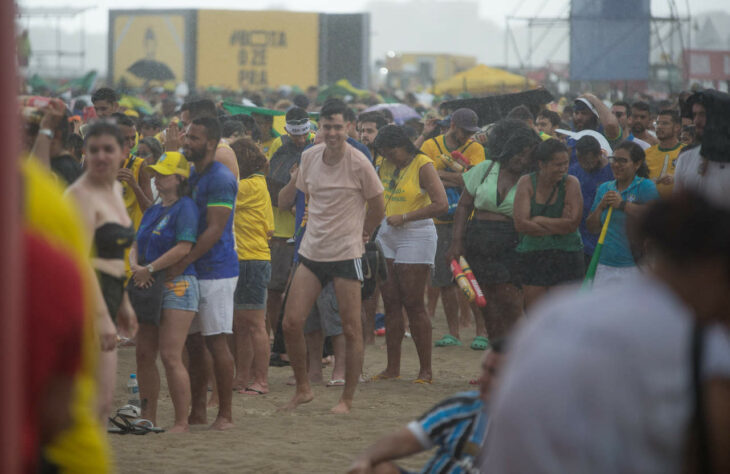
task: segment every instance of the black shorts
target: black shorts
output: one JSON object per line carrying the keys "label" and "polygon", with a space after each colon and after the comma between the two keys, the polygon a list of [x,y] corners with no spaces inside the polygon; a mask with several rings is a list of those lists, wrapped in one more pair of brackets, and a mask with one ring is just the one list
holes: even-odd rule
{"label": "black shorts", "polygon": [[363,275],[361,258],[338,261],[320,262],[310,260],[299,254],[299,262],[310,270],[318,279],[323,288],[335,278],[341,278],[363,282]]}
{"label": "black shorts", "polygon": [[495,285],[509,283],[520,286],[520,258],[516,250],[519,240],[519,235],[515,229],[512,221],[506,222],[498,221],[472,220],[467,227],[465,242],[465,256],[478,282],[482,285]]}
{"label": "black shorts", "polygon": [[582,280],[585,274],[584,265],[584,255],[582,251],[544,250],[520,253],[521,262],[521,279],[523,285],[548,287]]}

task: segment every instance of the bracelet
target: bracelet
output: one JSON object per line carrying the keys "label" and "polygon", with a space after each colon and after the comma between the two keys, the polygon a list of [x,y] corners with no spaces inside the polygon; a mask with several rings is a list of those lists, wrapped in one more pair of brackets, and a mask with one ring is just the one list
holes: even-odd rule
{"label": "bracelet", "polygon": [[402,223],[405,224],[406,222],[406,217],[407,213],[406,213],[402,215]]}

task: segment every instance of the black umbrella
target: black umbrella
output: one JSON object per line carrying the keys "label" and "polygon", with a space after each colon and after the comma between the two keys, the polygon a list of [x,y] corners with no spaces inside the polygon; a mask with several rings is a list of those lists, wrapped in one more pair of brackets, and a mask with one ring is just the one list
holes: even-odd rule
{"label": "black umbrella", "polygon": [[150,59],[141,59],[132,64],[127,70],[136,76],[140,79],[166,81],[175,79],[175,75],[167,65],[158,61]]}
{"label": "black umbrella", "polygon": [[486,97],[454,100],[446,102],[442,104],[452,111],[462,107],[471,109],[478,115],[479,121],[479,125],[482,126],[495,122],[504,117],[515,107],[519,105],[525,105],[532,110],[536,110],[540,105],[548,103],[554,99],[551,93],[542,88],[517,93],[497,95]]}

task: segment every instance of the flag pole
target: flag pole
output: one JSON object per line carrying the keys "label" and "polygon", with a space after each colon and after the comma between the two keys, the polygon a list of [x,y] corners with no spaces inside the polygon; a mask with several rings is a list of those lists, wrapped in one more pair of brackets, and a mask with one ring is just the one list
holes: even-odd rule
{"label": "flag pole", "polygon": [[591,288],[593,282],[605,239],[607,231],[612,215],[613,207],[609,207],[604,224],[603,224],[599,238],[582,285],[582,290],[586,290]]}

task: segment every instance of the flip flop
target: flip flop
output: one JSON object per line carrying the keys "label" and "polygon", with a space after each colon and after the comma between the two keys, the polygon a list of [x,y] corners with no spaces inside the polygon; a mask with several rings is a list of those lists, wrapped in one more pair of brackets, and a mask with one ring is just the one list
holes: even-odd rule
{"label": "flip flop", "polygon": [[476,336],[470,346],[471,349],[477,351],[483,351],[488,349],[489,345],[489,341],[486,337],[480,336]]}
{"label": "flip flop", "polygon": [[431,379],[422,379],[418,378],[420,379],[416,379],[412,382],[415,384],[419,384],[426,385],[426,384],[430,385],[433,383]]}
{"label": "flip flop", "polygon": [[242,390],[239,390],[238,393],[246,395],[255,396],[264,395],[268,392],[265,392],[249,387]]}
{"label": "flip flop", "polygon": [[150,432],[157,433],[163,433],[165,430],[159,427],[154,426],[151,420],[143,419],[138,419],[133,422],[132,425],[134,428],[133,434],[143,435]]}
{"label": "flip flop", "polygon": [[439,340],[434,343],[435,347],[451,347],[462,346],[462,342],[450,334],[446,334]]}
{"label": "flip flop", "polygon": [[335,387],[344,386],[345,384],[345,380],[343,379],[332,379],[327,382],[326,387]]}
{"label": "flip flop", "polygon": [[370,381],[374,381],[393,380],[397,380],[401,378],[400,376],[393,377],[384,375],[385,374],[378,374],[370,378]]}

